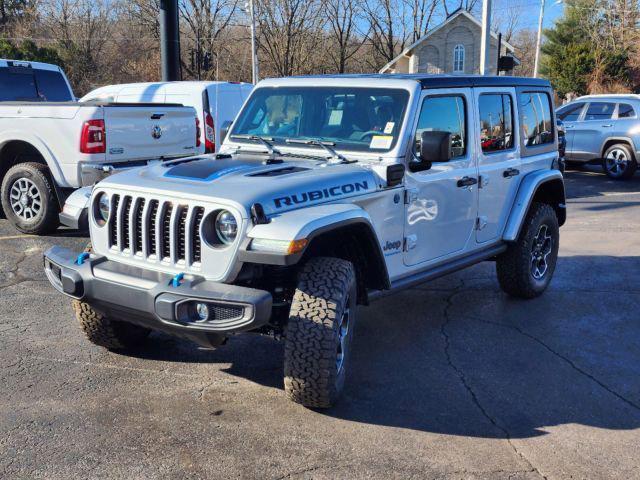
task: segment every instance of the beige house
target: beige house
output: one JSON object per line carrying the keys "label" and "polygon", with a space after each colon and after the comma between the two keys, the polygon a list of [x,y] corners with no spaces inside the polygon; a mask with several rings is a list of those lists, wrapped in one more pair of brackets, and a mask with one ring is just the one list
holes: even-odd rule
{"label": "beige house", "polygon": [[[480,74],[481,24],[474,16],[465,10],[459,10],[449,16],[447,20],[408,47],[399,55],[381,69],[379,73],[416,73],[439,74]],[[491,31],[490,53],[489,64],[491,66],[490,73],[495,74],[497,69],[497,59],[498,35]],[[517,59],[514,54],[514,47],[503,40],[501,52],[503,56],[513,56],[517,65]]]}

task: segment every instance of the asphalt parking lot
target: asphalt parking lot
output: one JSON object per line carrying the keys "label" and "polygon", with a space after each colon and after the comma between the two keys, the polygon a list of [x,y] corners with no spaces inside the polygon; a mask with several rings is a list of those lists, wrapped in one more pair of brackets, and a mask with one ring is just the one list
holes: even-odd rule
{"label": "asphalt parking lot", "polygon": [[51,289],[42,270],[42,251],[53,243],[80,249],[87,240],[67,231],[48,238],[19,236],[4,219],[0,221],[0,478],[264,478],[410,478],[431,479],[640,478],[640,174],[628,182],[612,182],[595,169],[567,173],[569,223],[561,231],[560,258],[553,283],[543,297],[527,302],[509,299],[498,288],[493,264],[486,263],[361,308],[352,366],[345,397],[330,411],[310,411],[287,401],[282,388],[282,346],[270,339],[254,336],[236,337],[219,350],[207,351],[187,342],[154,333],[140,351],[128,356],[111,353],[87,343],[75,323],[69,301]]}

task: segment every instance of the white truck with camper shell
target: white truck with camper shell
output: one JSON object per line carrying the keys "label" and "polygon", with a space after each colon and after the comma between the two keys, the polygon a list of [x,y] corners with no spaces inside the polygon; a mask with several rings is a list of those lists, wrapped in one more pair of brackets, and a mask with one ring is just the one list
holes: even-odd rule
{"label": "white truck with camper shell", "polygon": [[122,350],[138,346],[152,330],[160,330],[210,348],[223,344],[228,336],[243,332],[267,334],[284,341],[284,385],[287,397],[310,408],[330,407],[337,399],[345,383],[358,305],[486,260],[495,262],[500,287],[513,297],[532,298],[542,294],[553,276],[559,247],[559,228],[566,220],[564,184],[560,171],[552,90],[547,80],[503,77],[406,75],[350,75],[273,79],[260,82],[247,100],[217,156],[198,156],[113,175],[94,187],[90,205],[91,247],[82,253],[55,246],[45,253],[45,271],[53,287],[72,298],[76,316],[89,341],[109,349]]}
{"label": "white truck with camper shell", "polygon": [[25,233],[40,234],[52,231],[62,222],[70,226],[79,226],[82,222],[81,211],[71,202],[67,203],[71,194],[80,187],[93,185],[97,181],[116,170],[142,165],[151,160],[179,158],[205,152],[200,140],[195,109],[177,104],[80,103],[76,101],[65,75],[59,67],[42,63],[0,60],[0,197],[3,212],[16,228]]}

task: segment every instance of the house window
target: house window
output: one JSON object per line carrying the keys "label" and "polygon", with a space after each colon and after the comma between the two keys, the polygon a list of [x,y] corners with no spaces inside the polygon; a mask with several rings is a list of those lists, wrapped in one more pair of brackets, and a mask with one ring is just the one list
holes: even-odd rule
{"label": "house window", "polygon": [[453,68],[453,73],[464,73],[465,55],[465,48],[462,44],[457,44],[454,49]]}

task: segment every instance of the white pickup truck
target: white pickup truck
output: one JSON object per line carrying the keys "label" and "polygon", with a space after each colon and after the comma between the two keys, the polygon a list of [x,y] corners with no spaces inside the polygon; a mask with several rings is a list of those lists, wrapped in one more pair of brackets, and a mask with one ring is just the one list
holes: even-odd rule
{"label": "white pickup truck", "polygon": [[94,183],[115,170],[146,164],[150,160],[167,159],[193,155],[205,151],[199,136],[199,123],[194,109],[177,104],[77,103],[66,78],[60,67],[43,63],[0,60],[0,190],[2,209],[7,218],[23,233],[41,234],[54,230],[60,222],[72,226],[82,226],[84,219],[78,217],[76,211],[63,212],[64,203],[74,190]]}

